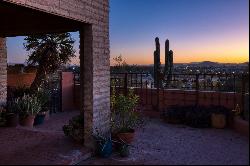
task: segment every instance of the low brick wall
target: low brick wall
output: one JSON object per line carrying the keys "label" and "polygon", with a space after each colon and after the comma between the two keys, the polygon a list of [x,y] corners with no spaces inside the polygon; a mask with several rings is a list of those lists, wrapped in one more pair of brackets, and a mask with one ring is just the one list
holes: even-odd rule
{"label": "low brick wall", "polygon": [[[159,108],[162,109],[169,107],[173,105],[195,105],[197,101],[199,106],[200,105],[204,106],[215,105],[219,105],[224,106],[230,109],[236,108],[235,107],[236,103],[237,104],[241,105],[241,94],[237,93],[236,94],[232,93],[224,92],[204,91],[200,91],[197,93],[196,91],[186,90],[173,90],[167,89],[169,90],[160,90],[159,95]],[[142,106],[143,105],[149,105],[156,106],[157,104],[157,90],[155,89],[136,89],[135,91],[140,97]]]}
{"label": "low brick wall", "polygon": [[21,73],[17,74],[8,74],[7,77],[7,85],[10,87],[24,87],[22,86],[30,87],[30,86],[34,80],[36,75],[36,73]]}
{"label": "low brick wall", "polygon": [[[236,104],[239,104],[242,109],[241,102],[241,98],[242,98],[241,94],[237,93],[236,94],[228,92],[224,92],[204,91],[199,91],[198,94],[198,105],[207,106],[212,105],[216,105],[225,106],[225,107],[230,109],[234,109]],[[159,95],[159,101],[160,99],[159,106],[160,110],[175,105],[195,105],[196,103],[196,95],[197,95],[196,91],[186,90],[174,90],[168,89],[166,90],[160,90]],[[148,114],[153,116],[157,116],[159,115],[151,112],[152,111],[156,112],[152,109],[156,108],[157,104],[157,90],[155,89],[142,89],[138,88],[140,89],[135,89],[135,93],[140,96],[140,104],[144,107],[146,111],[149,111]],[[80,102],[79,98],[80,96],[79,92],[80,85],[76,85],[74,94],[75,98],[75,104],[78,106],[76,107],[80,106]],[[123,89],[121,89],[117,88],[116,91],[122,93]]]}

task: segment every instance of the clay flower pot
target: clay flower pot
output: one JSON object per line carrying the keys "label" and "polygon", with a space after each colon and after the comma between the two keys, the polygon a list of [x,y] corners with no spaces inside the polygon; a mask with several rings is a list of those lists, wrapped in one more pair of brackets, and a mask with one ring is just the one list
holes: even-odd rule
{"label": "clay flower pot", "polygon": [[103,146],[100,146],[99,144],[98,148],[98,152],[101,157],[108,158],[110,155],[111,157],[112,151],[112,140],[111,139],[107,141],[106,141]]}
{"label": "clay flower pot", "polygon": [[7,127],[16,127],[18,124],[18,115],[13,113],[9,114],[7,114],[6,117],[6,123]]}
{"label": "clay flower pot", "polygon": [[135,134],[135,130],[133,129],[132,128],[129,132],[123,133],[119,133],[115,136],[120,140],[123,140],[125,143],[130,144],[133,142]]}
{"label": "clay flower pot", "polygon": [[225,128],[226,124],[226,116],[223,114],[219,114],[213,113],[211,117],[212,126],[215,128],[221,129]]}
{"label": "clay flower pot", "polygon": [[27,117],[20,120],[20,125],[22,126],[29,127],[33,127],[34,123],[35,116],[31,115],[27,116]]}
{"label": "clay flower pot", "polygon": [[46,113],[47,112],[40,112],[42,113],[38,113],[35,118],[34,121],[34,126],[43,124],[45,119]]}

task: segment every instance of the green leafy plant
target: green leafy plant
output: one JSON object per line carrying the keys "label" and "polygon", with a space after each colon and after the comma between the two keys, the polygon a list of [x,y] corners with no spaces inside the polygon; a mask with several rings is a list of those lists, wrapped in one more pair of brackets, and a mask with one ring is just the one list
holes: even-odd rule
{"label": "green leafy plant", "polygon": [[69,123],[68,125],[64,125],[63,128],[63,129],[65,136],[67,136],[71,138],[77,142],[79,143],[83,143],[84,141],[84,120],[83,115],[79,115],[74,117],[70,120],[69,119]]}
{"label": "green leafy plant", "polygon": [[41,110],[41,104],[37,96],[33,95],[34,96],[26,95],[22,96],[24,97],[20,97],[18,98],[13,100],[10,105],[11,107],[12,112],[18,112],[21,118],[26,118],[28,116],[34,116],[38,114]]}
{"label": "green leafy plant", "polygon": [[49,91],[44,88],[38,88],[38,90],[36,94],[37,97],[41,104],[42,110],[40,111],[44,111],[47,107],[49,99],[50,96]]}
{"label": "green leafy plant", "polygon": [[227,118],[228,116],[229,110],[226,108],[222,106],[208,106],[210,107],[204,106],[180,106],[176,105],[169,108],[164,111],[164,117],[168,123],[179,123],[187,125],[191,127],[198,128],[206,128],[211,127],[211,117],[212,113],[219,114],[224,114]]}
{"label": "green leafy plant", "polygon": [[26,94],[26,95],[30,93],[30,89],[27,87],[23,85],[24,86],[19,86],[14,89],[12,93],[14,99],[22,97]]}
{"label": "green leafy plant", "polygon": [[119,150],[120,156],[123,157],[128,157],[130,153],[130,148],[129,147],[130,145],[125,143],[123,144],[121,144]]}
{"label": "green leafy plant", "polygon": [[187,110],[185,108],[177,106],[173,106],[167,109],[163,112],[163,115],[165,119],[168,123],[173,123],[177,124],[180,123],[184,123],[185,119],[186,112]]}
{"label": "green leafy plant", "polygon": [[97,146],[96,151],[100,156],[105,157],[109,157],[112,153],[112,142],[111,135],[110,135],[106,137],[100,134],[98,130],[96,128],[96,132],[91,135],[94,137],[94,138],[96,142]]}
{"label": "green leafy plant", "polygon": [[128,132],[130,131],[141,124],[142,120],[139,113],[136,109],[139,100],[139,96],[135,95],[133,89],[130,89],[128,95],[126,96],[122,94],[119,94],[118,97],[115,93],[115,91],[114,88],[112,93],[111,100],[111,106],[112,114],[111,118],[112,128],[113,132],[117,133]]}

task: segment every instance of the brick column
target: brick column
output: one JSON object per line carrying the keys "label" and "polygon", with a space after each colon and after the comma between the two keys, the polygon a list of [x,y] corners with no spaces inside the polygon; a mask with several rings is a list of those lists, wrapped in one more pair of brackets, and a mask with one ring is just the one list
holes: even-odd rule
{"label": "brick column", "polygon": [[7,54],[6,39],[4,38],[0,38],[0,105],[5,103],[6,102],[7,94]]}
{"label": "brick column", "polygon": [[80,55],[81,77],[81,101],[83,101],[81,105],[81,109],[84,114],[84,120],[85,146],[93,148],[93,140],[92,133],[95,133],[96,129],[104,135],[110,135],[110,61],[108,32],[108,28],[102,27],[101,29],[100,25],[86,25],[80,32]]}

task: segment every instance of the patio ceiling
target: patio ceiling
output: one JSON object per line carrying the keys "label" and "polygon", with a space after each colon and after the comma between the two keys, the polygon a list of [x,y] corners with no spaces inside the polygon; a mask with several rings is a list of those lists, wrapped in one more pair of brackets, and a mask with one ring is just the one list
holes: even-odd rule
{"label": "patio ceiling", "polygon": [[77,31],[80,26],[82,23],[77,21],[66,18],[51,14],[40,11],[6,2],[0,2],[0,37],[1,37],[24,36],[33,34],[46,33],[51,33],[70,32]]}

